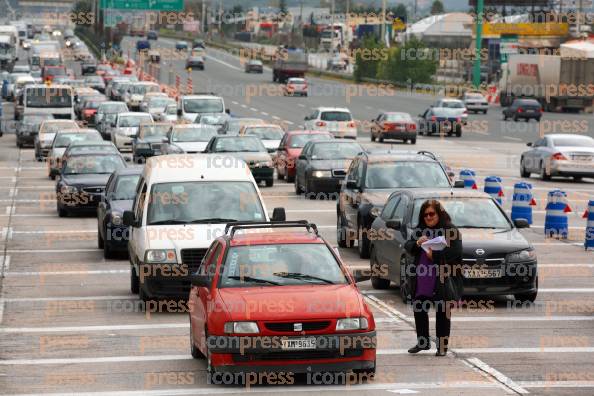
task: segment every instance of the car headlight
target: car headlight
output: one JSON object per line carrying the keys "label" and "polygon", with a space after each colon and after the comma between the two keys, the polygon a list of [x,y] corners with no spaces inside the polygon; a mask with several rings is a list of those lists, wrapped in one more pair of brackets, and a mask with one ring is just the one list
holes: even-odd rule
{"label": "car headlight", "polygon": [[323,170],[325,171],[314,171],[312,174],[313,177],[320,178],[327,177],[331,177],[332,175],[331,171],[327,170]]}
{"label": "car headlight", "polygon": [[256,322],[251,322],[246,321],[242,322],[226,322],[224,326],[224,332],[228,334],[255,334],[259,333],[259,328]]}
{"label": "car headlight", "polygon": [[145,262],[150,263],[175,263],[177,262],[175,250],[169,249],[159,249],[157,250],[147,250],[145,257]]}
{"label": "car headlight", "polygon": [[141,149],[150,149],[150,144],[146,143],[138,143],[136,146],[136,148]]}
{"label": "car headlight", "polygon": [[536,254],[534,250],[535,249],[526,249],[520,251],[508,254],[506,258],[506,261],[511,262],[516,262],[531,261],[536,259]]}
{"label": "car headlight", "polygon": [[268,161],[268,160],[266,161],[258,161],[254,163],[254,166],[257,167],[272,167],[273,165],[272,161]]}
{"label": "car headlight", "polygon": [[112,212],[111,215],[111,224],[114,225],[118,226],[122,224],[123,223],[122,218],[120,214],[115,212]]}
{"label": "car headlight", "polygon": [[338,319],[336,325],[336,331],[353,330],[363,330],[368,328],[368,322],[366,318],[362,317],[356,318],[348,318]]}
{"label": "car headlight", "polygon": [[63,194],[68,194],[77,193],[78,191],[77,187],[68,185],[62,185],[60,189],[60,192]]}

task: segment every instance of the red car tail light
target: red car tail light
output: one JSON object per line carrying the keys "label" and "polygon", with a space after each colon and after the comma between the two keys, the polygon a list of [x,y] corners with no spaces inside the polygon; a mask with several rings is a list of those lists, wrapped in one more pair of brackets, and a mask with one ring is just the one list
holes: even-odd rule
{"label": "red car tail light", "polygon": [[431,121],[436,121],[437,120],[436,116],[432,116],[431,119]]}
{"label": "red car tail light", "polygon": [[416,124],[407,124],[407,130],[410,131],[415,131],[416,129]]}
{"label": "red car tail light", "polygon": [[523,110],[520,106],[517,110],[518,113],[522,113],[523,111]]}
{"label": "red car tail light", "polygon": [[350,128],[354,128],[355,127],[355,123],[354,122],[350,122],[346,125]]}
{"label": "red car tail light", "polygon": [[567,158],[561,153],[559,152],[554,154],[553,153],[552,158],[554,160],[567,160]]}
{"label": "red car tail light", "polygon": [[319,122],[316,122],[316,126],[321,127],[326,126],[326,122],[321,121],[317,121]]}

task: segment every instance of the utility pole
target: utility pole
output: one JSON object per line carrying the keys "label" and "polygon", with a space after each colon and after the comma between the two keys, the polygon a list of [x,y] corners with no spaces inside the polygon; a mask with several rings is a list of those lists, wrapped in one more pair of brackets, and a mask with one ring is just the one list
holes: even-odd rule
{"label": "utility pole", "polygon": [[202,15],[201,13],[202,19],[201,17],[202,21],[201,27],[203,35],[205,34],[206,30],[206,0],[202,0],[201,5],[202,3]]}
{"label": "utility pole", "polygon": [[477,19],[475,23],[476,31],[475,54],[475,58],[473,68],[473,84],[476,89],[480,86],[481,68],[481,59],[480,55],[482,47],[482,30],[484,7],[484,0],[477,0],[477,8],[476,17]]}
{"label": "utility pole", "polygon": [[380,29],[380,40],[385,43],[385,31],[386,11],[386,4],[387,0],[382,0],[382,10],[380,24],[381,22]]}

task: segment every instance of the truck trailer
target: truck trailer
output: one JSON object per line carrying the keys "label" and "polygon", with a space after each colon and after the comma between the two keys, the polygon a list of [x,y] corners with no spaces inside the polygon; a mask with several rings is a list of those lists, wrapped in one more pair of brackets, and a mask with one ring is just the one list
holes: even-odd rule
{"label": "truck trailer", "polygon": [[308,69],[308,55],[303,49],[291,48],[285,48],[281,47],[276,52],[274,56],[272,68],[273,74],[273,82],[278,82],[285,83],[290,77],[304,77]]}

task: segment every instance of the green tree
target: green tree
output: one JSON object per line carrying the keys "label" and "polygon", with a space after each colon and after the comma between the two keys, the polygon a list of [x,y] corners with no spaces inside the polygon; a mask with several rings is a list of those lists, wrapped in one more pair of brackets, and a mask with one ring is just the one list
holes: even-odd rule
{"label": "green tree", "polygon": [[430,83],[437,69],[437,61],[424,52],[430,50],[419,40],[412,37],[404,46],[391,48],[389,49],[387,61],[381,62],[377,70],[377,78],[383,80],[387,80],[400,83]]}
{"label": "green tree", "polygon": [[393,15],[398,18],[399,18],[404,22],[408,21],[407,20],[407,10],[405,5],[403,4],[398,4],[392,11]]}
{"label": "green tree", "polygon": [[286,14],[287,12],[287,7],[286,0],[279,0],[279,10],[281,14]]}
{"label": "green tree", "polygon": [[367,35],[363,38],[360,48],[357,52],[355,58],[354,73],[354,77],[357,82],[361,82],[365,78],[376,78],[378,74],[378,68],[382,57],[377,56],[381,51],[385,51],[385,47],[382,42],[378,41],[376,37]]}
{"label": "green tree", "polygon": [[443,3],[439,0],[435,0],[432,4],[431,9],[430,11],[431,15],[435,15],[442,14],[445,12]]}

